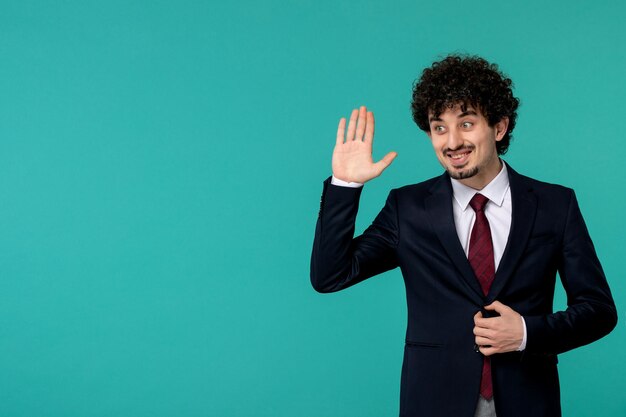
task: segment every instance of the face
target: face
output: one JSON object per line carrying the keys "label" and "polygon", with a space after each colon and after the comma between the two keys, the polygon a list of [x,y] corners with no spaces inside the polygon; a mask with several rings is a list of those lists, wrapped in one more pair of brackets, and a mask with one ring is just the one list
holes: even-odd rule
{"label": "face", "polygon": [[475,189],[481,189],[491,181],[499,172],[501,167],[495,144],[504,137],[508,123],[508,119],[504,118],[493,126],[489,126],[488,122],[479,110],[469,106],[463,108],[460,104],[448,109],[437,117],[429,113],[430,130],[428,134],[437,157],[450,176]]}

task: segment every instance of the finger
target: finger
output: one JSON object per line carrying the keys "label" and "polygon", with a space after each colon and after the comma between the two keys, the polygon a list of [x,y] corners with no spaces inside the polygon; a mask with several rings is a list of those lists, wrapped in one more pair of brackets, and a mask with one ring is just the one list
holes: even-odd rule
{"label": "finger", "polygon": [[494,343],[493,342],[491,339],[484,337],[482,337],[478,336],[480,337],[475,337],[475,343],[479,346],[490,346]]}
{"label": "finger", "polygon": [[363,138],[366,126],[367,120],[367,111],[365,106],[361,106],[359,110],[358,119],[356,129],[356,135],[354,139],[355,140],[363,140]]}
{"label": "finger", "polygon": [[373,112],[369,111],[371,112],[367,112],[367,122],[365,130],[364,142],[373,142],[374,133],[374,129],[375,125]]}
{"label": "finger", "polygon": [[337,133],[336,142],[337,145],[340,145],[344,143],[344,139],[345,131],[346,120],[345,118],[341,118],[339,122]]}
{"label": "finger", "polygon": [[476,325],[477,320],[478,320],[483,318],[482,313],[483,312],[479,311],[474,315],[474,321]]}
{"label": "finger", "polygon": [[474,327],[473,332],[474,335],[478,337],[483,337],[488,339],[492,339],[494,336],[494,332],[493,330],[479,327]]}
{"label": "finger", "polygon": [[475,322],[475,326],[481,328],[486,329],[490,329],[492,328],[496,318],[491,318],[475,317],[474,324]]}
{"label": "finger", "polygon": [[379,176],[393,161],[397,155],[397,153],[393,151],[385,155],[381,160],[374,164],[375,166],[376,172],[377,172]]}
{"label": "finger", "polygon": [[351,114],[348,126],[347,134],[346,138],[346,142],[354,140],[354,137],[356,126],[358,114],[358,110],[354,109]]}
{"label": "finger", "polygon": [[479,351],[485,356],[490,356],[496,353],[498,353],[498,349],[493,347],[479,347]]}
{"label": "finger", "polygon": [[501,315],[504,313],[509,312],[507,311],[511,309],[509,307],[505,305],[498,301],[495,301],[490,304],[484,307],[487,310],[491,311],[495,311]]}

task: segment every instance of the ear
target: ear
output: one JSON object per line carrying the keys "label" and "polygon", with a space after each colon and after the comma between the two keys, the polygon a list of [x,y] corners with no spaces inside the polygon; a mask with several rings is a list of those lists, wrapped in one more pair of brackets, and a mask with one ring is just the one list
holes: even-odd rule
{"label": "ear", "polygon": [[496,136],[495,140],[497,141],[501,141],[507,131],[509,122],[509,118],[504,116],[501,120],[494,125]]}

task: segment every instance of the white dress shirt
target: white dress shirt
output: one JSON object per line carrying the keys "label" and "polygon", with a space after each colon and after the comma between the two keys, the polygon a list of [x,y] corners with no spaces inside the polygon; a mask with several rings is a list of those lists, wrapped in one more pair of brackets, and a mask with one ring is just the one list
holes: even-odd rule
{"label": "white dress shirt", "polygon": [[481,190],[477,190],[463,184],[459,180],[451,179],[453,194],[453,212],[456,231],[466,255],[468,257],[471,231],[475,221],[475,211],[468,205],[475,194],[480,193],[489,199],[484,211],[490,227],[494,253],[495,269],[497,270],[508,240],[512,219],[511,215],[512,211],[511,198],[508,175],[505,164],[502,164],[502,169],[496,177]]}
{"label": "white dress shirt", "polygon": [[[496,177],[481,190],[477,190],[462,184],[459,180],[451,179],[453,192],[453,211],[455,226],[459,240],[467,257],[469,250],[469,246],[471,231],[475,221],[475,211],[468,205],[474,195],[479,192],[489,199],[485,208],[485,212],[491,231],[494,253],[494,259],[496,272],[508,240],[512,218],[512,207],[509,180],[506,165],[502,162],[502,169]],[[338,179],[333,176],[330,184],[354,188],[364,186],[360,183],[348,182]],[[523,332],[523,339],[518,351],[524,350],[526,346],[527,336],[525,321],[522,316]]]}

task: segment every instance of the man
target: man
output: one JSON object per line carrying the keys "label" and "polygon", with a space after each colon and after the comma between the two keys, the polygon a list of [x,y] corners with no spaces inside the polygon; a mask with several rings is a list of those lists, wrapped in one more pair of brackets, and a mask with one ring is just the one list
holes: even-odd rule
{"label": "man", "polygon": [[[517,116],[518,100],[512,95],[512,82],[493,65],[478,57],[449,56],[426,69],[414,87],[412,109],[415,122],[428,136],[445,173],[424,182],[392,190],[382,211],[363,235],[353,238],[361,185],[381,174],[397,155],[392,151],[376,164],[371,158],[375,116],[364,107],[353,111],[346,130],[346,119],[340,119],[332,163],[333,177],[325,182],[311,261],[311,283],[318,292],[335,292],[399,266],[406,285],[408,320],[401,380],[400,416],[425,417],[517,416],[552,417],[561,415],[556,355],[604,337],[616,326],[617,316],[613,299],[572,190],[561,186],[544,183],[520,175],[498,157],[507,151]],[[557,271],[567,294],[567,310],[553,313],[552,307]]]}

